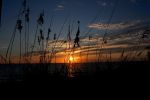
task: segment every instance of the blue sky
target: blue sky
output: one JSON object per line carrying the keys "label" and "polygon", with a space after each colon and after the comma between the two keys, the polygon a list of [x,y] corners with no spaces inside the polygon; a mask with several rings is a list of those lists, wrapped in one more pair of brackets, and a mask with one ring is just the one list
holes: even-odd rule
{"label": "blue sky", "polygon": [[[118,23],[122,23],[122,24],[130,22],[130,24],[134,23],[137,21],[146,22],[150,20],[150,12],[149,14],[150,8],[150,0],[117,0],[119,1],[117,5],[115,5],[115,0],[27,0],[29,6],[31,11],[30,14],[30,41],[31,45],[33,42],[33,38],[35,33],[36,25],[36,21],[40,13],[44,10],[44,15],[45,13],[44,20],[45,20],[44,27],[44,33],[46,37],[47,30],[50,24],[51,16],[54,16],[53,23],[54,23],[52,29],[51,39],[53,38],[53,34],[56,33],[58,34],[61,27],[64,22],[65,19],[68,15],[68,19],[60,37],[62,40],[67,34],[67,30],[69,23],[73,23],[74,29],[72,35],[74,39],[77,27],[77,21],[80,20],[81,24],[81,36],[85,34],[91,27],[94,23],[95,25],[99,24],[103,24],[101,25],[107,24],[108,20],[110,17],[113,8],[116,6],[116,8],[111,21],[113,27],[114,24],[121,25]],[[8,45],[8,44],[16,22],[18,13],[21,6],[22,0],[3,0],[2,19],[2,25],[0,31],[0,54],[4,54]],[[101,34],[102,34],[105,29],[105,28],[97,26],[91,28],[93,29],[90,34],[94,34],[95,33],[99,30]],[[16,41],[19,41],[18,36],[17,34],[16,38],[15,47],[18,48],[18,42]],[[98,15],[96,19],[93,23],[90,23],[91,21],[98,13]],[[123,27],[124,29],[124,26],[120,26]],[[126,26],[128,26],[127,23]]]}

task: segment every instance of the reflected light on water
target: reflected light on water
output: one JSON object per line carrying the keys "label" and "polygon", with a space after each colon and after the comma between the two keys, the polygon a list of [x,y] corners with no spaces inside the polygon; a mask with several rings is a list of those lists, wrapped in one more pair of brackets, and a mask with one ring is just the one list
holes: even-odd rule
{"label": "reflected light on water", "polygon": [[67,77],[71,78],[75,76],[73,74],[75,70],[74,68],[74,65],[75,61],[73,56],[69,56],[67,67],[67,73],[68,71],[67,76]]}
{"label": "reflected light on water", "polygon": [[73,64],[69,63],[71,64],[68,64],[67,70],[68,74],[67,72],[67,77],[72,78],[75,76],[73,74],[75,70]]}

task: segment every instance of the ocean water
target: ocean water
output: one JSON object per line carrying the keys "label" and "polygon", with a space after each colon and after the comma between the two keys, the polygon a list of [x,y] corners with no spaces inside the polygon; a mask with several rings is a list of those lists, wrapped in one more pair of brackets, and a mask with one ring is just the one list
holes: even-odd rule
{"label": "ocean water", "polygon": [[57,80],[62,79],[85,79],[96,78],[113,77],[124,76],[124,77],[128,75],[137,75],[137,77],[141,73],[147,74],[149,69],[149,62],[104,62],[102,63],[87,63],[79,64],[81,63],[75,64],[8,64],[0,65],[0,82],[11,81],[17,81],[32,80],[36,79],[43,80],[49,80],[53,79]]}

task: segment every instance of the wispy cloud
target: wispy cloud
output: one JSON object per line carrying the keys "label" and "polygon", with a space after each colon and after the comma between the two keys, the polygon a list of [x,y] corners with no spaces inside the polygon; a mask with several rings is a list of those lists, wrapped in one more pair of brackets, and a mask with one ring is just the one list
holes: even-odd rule
{"label": "wispy cloud", "polygon": [[57,5],[57,7],[55,9],[55,11],[63,11],[65,8],[65,6],[61,4]]}
{"label": "wispy cloud", "polygon": [[88,26],[90,28],[101,30],[107,30],[105,29],[112,30],[121,30],[134,26],[138,23],[140,22],[138,21],[134,21],[136,22],[124,22],[114,23],[110,23],[109,25],[106,23],[95,23]]}
{"label": "wispy cloud", "polygon": [[107,6],[107,2],[103,0],[104,1],[96,1],[96,3],[100,6],[104,7]]}
{"label": "wispy cloud", "polygon": [[113,2],[104,0],[100,0],[96,1],[97,5],[103,7],[105,7],[110,6],[110,7],[114,6]]}
{"label": "wispy cloud", "polygon": [[100,5],[105,6],[108,4],[105,2],[104,2]]}

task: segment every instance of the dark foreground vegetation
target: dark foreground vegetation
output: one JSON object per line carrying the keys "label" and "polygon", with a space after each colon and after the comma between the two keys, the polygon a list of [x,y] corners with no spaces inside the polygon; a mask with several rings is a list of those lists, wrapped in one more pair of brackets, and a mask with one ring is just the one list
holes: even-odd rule
{"label": "dark foreground vegetation", "polygon": [[139,84],[137,83],[141,82],[145,84],[148,84],[149,80],[149,71],[150,63],[148,62],[106,62],[104,63],[96,63],[76,64],[69,65],[59,64],[17,64],[19,65],[13,64],[8,64],[0,65],[0,86],[4,88],[4,87],[11,88],[30,87],[41,88],[39,87],[52,88],[58,88],[68,86],[74,87],[76,85],[84,86],[88,84],[88,85],[93,86],[98,85],[103,87],[103,85],[113,86],[113,84],[119,84],[123,83],[128,84],[134,82],[134,84]]}

